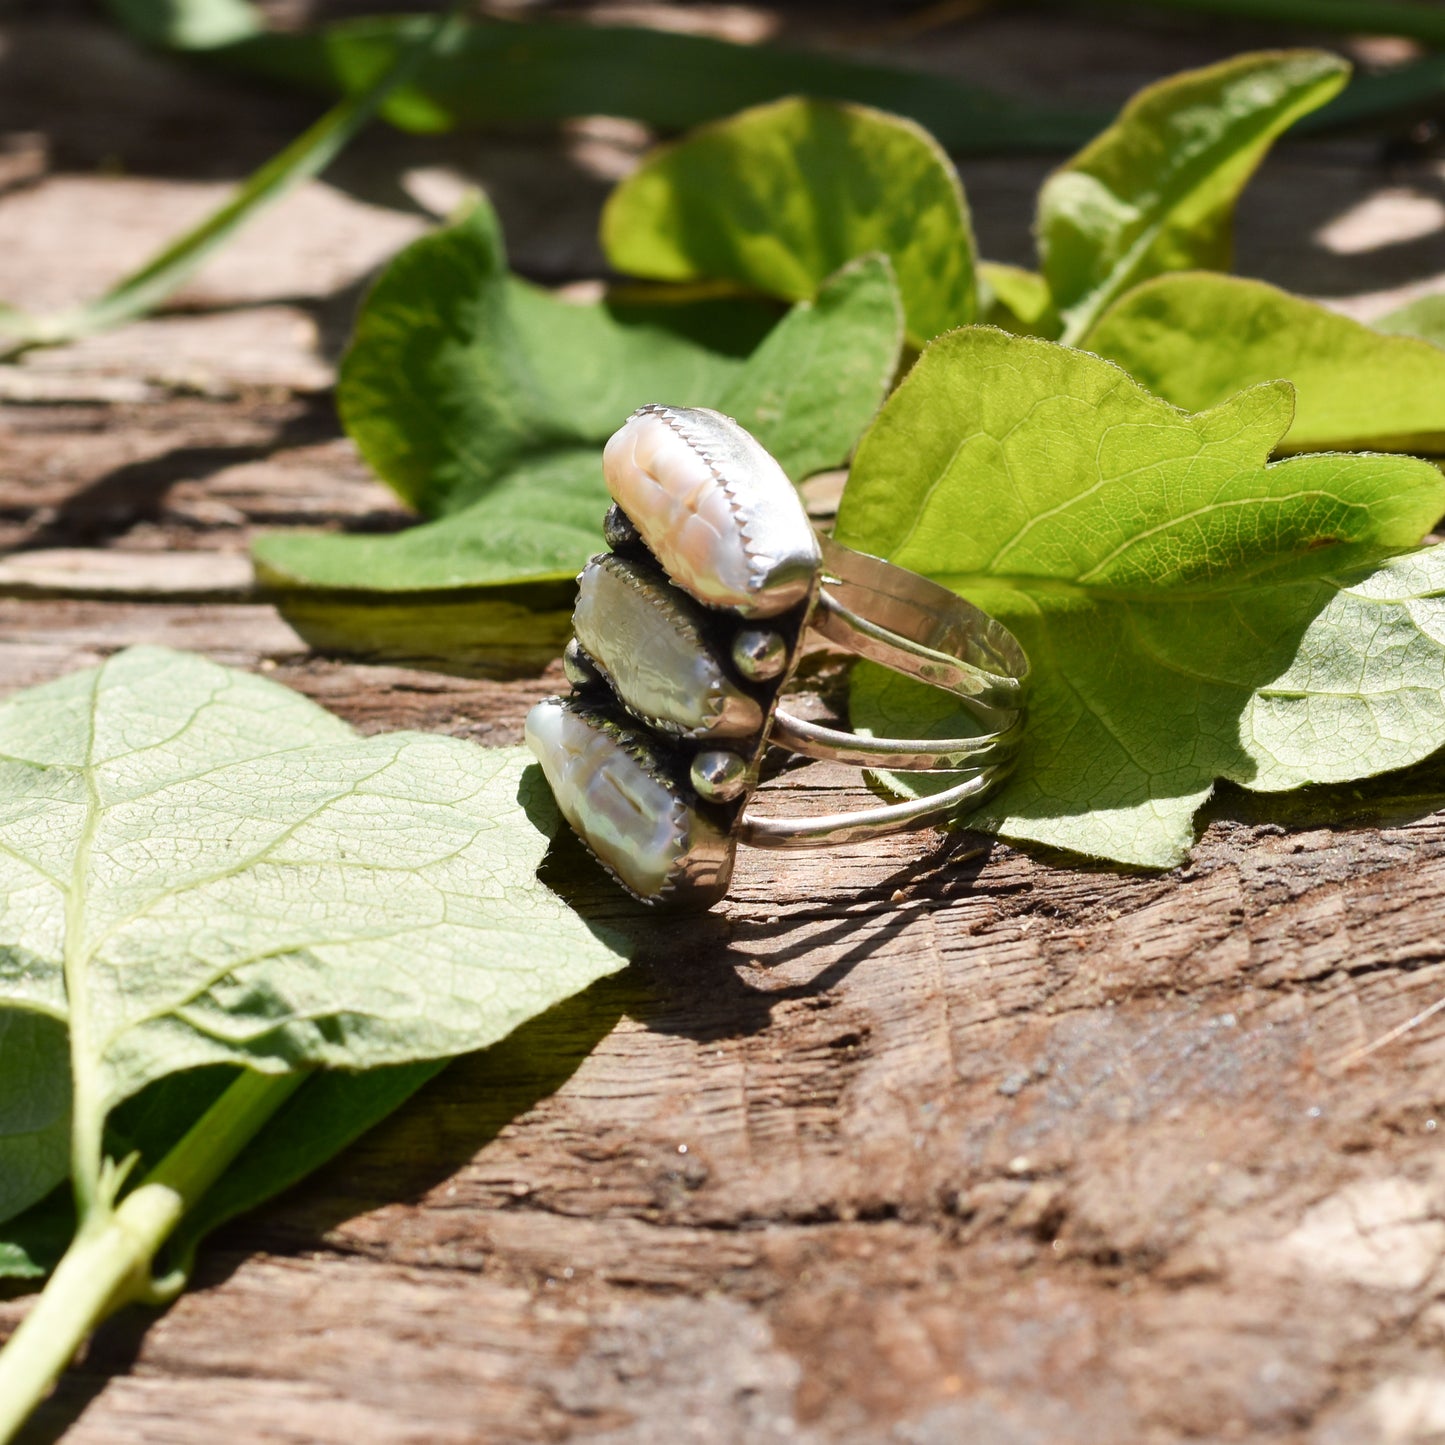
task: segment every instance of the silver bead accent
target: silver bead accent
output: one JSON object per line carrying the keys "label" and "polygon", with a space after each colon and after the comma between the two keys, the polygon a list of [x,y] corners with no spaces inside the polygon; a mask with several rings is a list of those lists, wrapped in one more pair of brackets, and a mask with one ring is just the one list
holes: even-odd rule
{"label": "silver bead accent", "polygon": [[745,791],[748,779],[748,766],[746,761],[736,753],[720,749],[713,749],[698,753],[693,759],[690,769],[690,781],[701,799],[708,802],[723,803],[735,800]]}
{"label": "silver bead accent", "polygon": [[568,642],[562,658],[564,674],[574,689],[581,690],[597,686],[604,681],[602,674],[575,637]]}
{"label": "silver bead accent", "polygon": [[526,719],[525,740],[541,765],[562,814],[602,865],[637,897],[646,902],[677,902],[706,907],[723,896],[731,875],[734,845],[730,837],[683,798],[671,775],[664,753],[646,734],[618,723],[601,711],[551,697],[533,706]]}
{"label": "silver bead accent", "polygon": [[614,502],[605,515],[603,525],[603,534],[608,546],[615,550],[627,550],[637,545],[640,540],[638,532],[623,510]]}
{"label": "silver bead accent", "polygon": [[573,623],[578,642],[630,713],[662,731],[686,737],[749,737],[761,731],[764,716],[760,704],[730,679],[707,640],[710,620],[702,609],[671,585],[652,566],[609,555],[595,558],[581,574]]}
{"label": "silver bead accent", "polygon": [[641,409],[610,439],[604,451],[603,470],[609,491],[672,580],[700,602],[751,616],[776,616],[810,596],[821,566],[820,546],[797,492],[775,459],[738,423],[710,409],[650,406]]}
{"label": "silver bead accent", "polygon": [[749,628],[737,633],[732,646],[732,659],[740,675],[752,681],[768,681],[777,677],[785,670],[788,660],[788,644],[780,634],[769,630]]}

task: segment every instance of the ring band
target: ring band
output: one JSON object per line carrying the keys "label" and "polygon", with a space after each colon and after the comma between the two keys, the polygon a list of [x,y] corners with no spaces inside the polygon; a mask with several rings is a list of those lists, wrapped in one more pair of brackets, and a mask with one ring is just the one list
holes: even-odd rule
{"label": "ring band", "polygon": [[[738,844],[771,849],[819,848],[945,823],[1008,773],[1021,733],[1029,662],[1004,625],[935,582],[817,535],[778,463],[736,422],[708,409],[644,406],[613,436],[604,453],[604,472],[614,503],[603,527],[611,552],[596,556],[580,576],[573,638],[563,659],[573,695],[539,702],[527,718],[527,738],[568,821],[606,870],[641,901],[707,908],[725,896]],[[778,703],[810,631],[848,651],[952,694],[981,727],[973,735],[938,739],[870,738],[796,717]],[[747,811],[766,749],[774,744],[803,755],[865,767],[942,773],[959,781],[928,797],[851,812],[804,818],[761,817]]]}

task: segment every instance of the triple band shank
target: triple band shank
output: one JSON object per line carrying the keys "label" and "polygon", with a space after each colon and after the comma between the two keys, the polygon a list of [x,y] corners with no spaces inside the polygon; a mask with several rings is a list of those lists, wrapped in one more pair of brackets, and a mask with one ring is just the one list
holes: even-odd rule
{"label": "triple band shank", "polygon": [[[709,906],[726,894],[737,844],[779,849],[828,846],[947,822],[1007,773],[1020,733],[1028,661],[1007,628],[944,588],[894,565],[816,535],[788,478],[756,440],[730,419],[703,409],[649,406],[634,415],[605,449],[604,472],[615,503],[604,530],[612,550],[584,568],[566,663],[573,696],[540,702],[528,718],[527,737],[571,826],[622,885],[646,902]],[[921,739],[870,738],[796,717],[779,703],[810,629],[838,646],[952,694],[979,729],[962,737]],[[950,786],[918,800],[812,818],[763,818],[747,810],[769,744],[862,767],[942,773]]]}

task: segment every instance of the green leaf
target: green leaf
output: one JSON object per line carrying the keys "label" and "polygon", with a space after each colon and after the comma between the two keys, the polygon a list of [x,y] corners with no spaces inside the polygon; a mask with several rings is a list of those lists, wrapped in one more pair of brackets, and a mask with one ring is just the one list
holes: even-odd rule
{"label": "green leaf", "polygon": [[1043,270],[1064,320],[1063,340],[1077,342],[1109,305],[1130,288],[1159,273],[1197,268],[1228,269],[1232,253],[1232,218],[1236,199],[1274,141],[1294,120],[1323,104],[1341,89],[1349,73],[1348,63],[1328,53],[1300,50],[1250,54],[1169,78],[1141,91],[1126,106],[1115,123],[1047,181],[1040,194],[1037,225]]}
{"label": "green leaf", "polygon": [[[901,344],[902,314],[890,268],[883,257],[861,257],[824,285],[815,302],[798,303],[746,357],[735,351],[754,342],[763,314],[751,303],[657,303],[628,307],[566,303],[507,277],[491,212],[480,209],[446,231],[416,243],[393,264],[368,301],[343,369],[340,402],[344,420],[368,461],[407,501],[442,518],[393,536],[277,534],[255,544],[257,568],[305,635],[316,638],[295,616],[296,588],[328,592],[322,626],[349,651],[366,650],[368,629],[403,603],[408,617],[440,605],[457,610],[433,621],[434,648],[452,637],[481,663],[510,668],[494,647],[552,656],[568,634],[569,593],[557,594],[597,549],[608,497],[601,473],[601,446],[634,408],[651,400],[718,407],[755,433],[795,480],[843,463],[890,386]],[[689,338],[723,320],[733,329],[733,352],[709,352]]]}
{"label": "green leaf", "polygon": [[697,405],[722,393],[774,320],[768,309],[720,300],[672,303],[571,303],[511,276],[494,212],[480,199],[460,220],[411,244],[392,260],[366,299],[340,372],[337,396],[343,422],[369,464],[403,499],[429,516],[458,511],[479,499],[516,469],[566,465],[567,457],[604,440],[637,405],[666,396]]}
{"label": "green leaf", "polygon": [[[942,338],[926,351],[862,442],[838,515],[838,538],[937,579],[1013,627],[1034,666],[1027,727],[1017,770],[977,820],[1007,835],[1139,865],[1176,864],[1192,843],[1192,815],[1220,777],[1263,792],[1363,777],[1421,759],[1445,742],[1445,550],[1381,560],[1416,543],[1445,508],[1445,480],[1430,464],[1405,457],[1319,455],[1266,464],[1290,422],[1293,394],[1284,381],[1256,387],[1196,416],[1156,399],[1112,364],[1067,348],[976,327]],[[876,733],[938,734],[961,726],[945,695],[867,667],[855,677],[853,720]]]}
{"label": "green leaf", "polygon": [[[167,1246],[170,1260],[184,1262],[205,1235],[306,1178],[403,1105],[450,1062],[445,1059],[353,1072],[323,1069],[310,1074],[193,1210],[187,1213]],[[475,1105],[467,1120],[468,1146],[479,1147],[508,1121],[563,1084],[620,1017],[626,986],[594,989],[542,1013],[465,1065]],[[137,1150],[145,1167],[159,1162],[237,1075],[228,1067],[213,1067],[163,1078],[116,1110],[107,1133],[107,1150],[115,1158]],[[74,1208],[68,1192],[61,1191],[0,1228],[0,1278],[43,1278],[63,1254],[74,1232]],[[406,1160],[428,1171],[447,1166],[447,1159],[437,1157],[434,1130],[423,1130]],[[412,1132],[405,1119],[397,1120],[385,1152],[394,1157]]]}
{"label": "green leaf", "polygon": [[601,542],[601,521],[610,501],[600,471],[600,449],[574,447],[531,465],[518,466],[484,497],[459,511],[397,533],[344,535],[300,532],[270,534],[259,538],[252,549],[261,580],[276,589],[301,586],[336,591],[359,590],[388,597],[398,594],[427,594],[434,602],[463,589],[486,589],[493,595],[474,598],[539,611],[548,603],[570,608],[570,592],[549,589],[535,595],[522,589],[550,583],[570,583]]}
{"label": "green leaf", "polygon": [[1218,404],[1245,386],[1285,377],[1297,388],[1296,411],[1285,444],[1292,451],[1330,447],[1420,452],[1445,450],[1445,351],[1409,336],[1388,336],[1323,307],[1257,281],[1200,273],[1160,278],[1133,290],[1105,315],[1083,341],[1087,349],[1118,363],[1153,392],[1188,410],[1202,410]]}
{"label": "green leaf", "polygon": [[[559,524],[535,528],[494,513],[490,498],[461,513],[382,540],[391,546],[362,546],[370,538],[301,533],[275,534],[258,539],[254,549],[257,575],[288,622],[316,651],[490,677],[533,676],[558,656],[570,635],[578,563],[561,563],[569,556],[589,556],[601,546],[599,509],[595,499],[584,502],[586,517],[569,530]],[[555,580],[487,585],[484,578],[508,572],[507,543],[514,537],[523,549],[551,545],[552,555],[533,554],[536,571]],[[539,518],[546,504],[538,500],[530,509]],[[519,550],[514,560],[521,565],[528,553]],[[420,586],[421,579],[439,579],[434,586]]]}
{"label": "green leaf", "polygon": [[[509,20],[465,26],[383,110],[393,123],[413,131],[544,124],[594,114],[630,117],[660,130],[679,130],[794,93],[860,102],[912,117],[952,152],[1027,152],[1076,147],[1101,128],[1108,116],[1070,108],[1021,103],[948,77],[819,54],[632,27]],[[426,21],[410,15],[340,21],[308,34],[274,34],[249,39],[206,56],[214,63],[328,94],[353,93],[371,83],[419,33]]]}
{"label": "green leaf", "polygon": [[[169,1243],[171,1257],[185,1261],[203,1237],[230,1220],[253,1209],[316,1171],[376,1124],[391,1115],[450,1061],[443,1059],[352,1072],[322,1069],[308,1076],[228,1170],[184,1218]],[[214,1067],[172,1075],[157,1081],[117,1109],[105,1142],[112,1158],[136,1152],[143,1166],[157,1164],[237,1076],[236,1070]],[[74,1203],[69,1191],[58,1191],[26,1213],[0,1227],[0,1278],[44,1278],[64,1253],[76,1229]]]}
{"label": "green leaf", "polygon": [[890,256],[897,274],[911,341],[917,345],[948,328],[973,320],[975,312],[974,249],[969,216],[956,172],[936,140],[913,122],[855,105],[790,98],[744,112],[655,151],[610,196],[602,216],[602,242],[610,263],[621,271],[670,282],[722,277],[791,301],[811,298],[825,279],[853,258],[876,251]]}
{"label": "green leaf", "polygon": [[1223,16],[1269,24],[1280,24],[1341,31],[1352,34],[1395,35],[1414,38],[1436,46],[1445,45],[1445,16],[1437,5],[1416,0],[1147,0],[1153,7]]}
{"label": "green leaf", "polygon": [[717,402],[718,408],[738,421],[767,447],[791,479],[798,483],[815,473],[842,465],[892,386],[904,338],[905,315],[892,268],[885,257],[869,254],[847,264],[824,282],[813,300],[799,301],[759,346]]}
{"label": "green leaf", "polygon": [[68,1190],[58,1189],[17,1217],[0,1226],[0,1280],[41,1280],[48,1274],[63,1255],[75,1232],[74,1200]]}
{"label": "green leaf", "polygon": [[978,270],[980,297],[980,322],[1017,334],[1057,338],[1062,324],[1053,305],[1053,299],[1047,283],[1041,274],[1017,267],[998,263],[980,262]]}
{"label": "green leaf", "polygon": [[9,1219],[49,1193],[68,1173],[70,1095],[67,1040],[64,1028],[54,1019],[38,1014],[0,1011],[0,1222]]}
{"label": "green leaf", "polygon": [[138,647],[84,672],[15,695],[0,710],[0,1006],[63,1023],[69,1030],[74,1179],[83,1198],[100,1192],[103,1124],[115,1105],[169,1074],[217,1063],[273,1074],[319,1065],[355,1069],[444,1057],[485,1046],[553,1003],[622,966],[617,936],[590,926],[536,878],[556,815],[545,786],[521,749],[485,750],[450,738],[404,733],[358,738],[345,723],[277,684],[183,654]]}
{"label": "green leaf", "polygon": [[1439,347],[1445,347],[1445,293],[1435,293],[1418,299],[1372,322],[1373,330],[1387,334],[1409,336],[1426,340]]}

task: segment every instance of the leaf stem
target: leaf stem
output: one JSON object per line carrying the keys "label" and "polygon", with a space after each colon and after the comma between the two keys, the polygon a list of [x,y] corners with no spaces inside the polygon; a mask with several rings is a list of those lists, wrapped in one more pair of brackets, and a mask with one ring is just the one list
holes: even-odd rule
{"label": "leaf stem", "polygon": [[0,1352],[0,1445],[12,1440],[95,1326],[124,1304],[160,1296],[151,1271],[157,1253],[188,1210],[196,1204],[252,1138],[301,1084],[305,1074],[270,1075],[245,1070],[138,1186],[117,1204],[98,1200],[28,1315]]}
{"label": "leaf stem", "polygon": [[94,301],[56,315],[36,316],[0,304],[0,360],[27,350],[67,343],[138,318],[164,301],[247,221],[300,184],[322,172],[374,114],[393,89],[410,77],[417,65],[461,23],[455,6],[400,56],[384,75],[364,92],[342,101],[260,168],[219,209]]}

